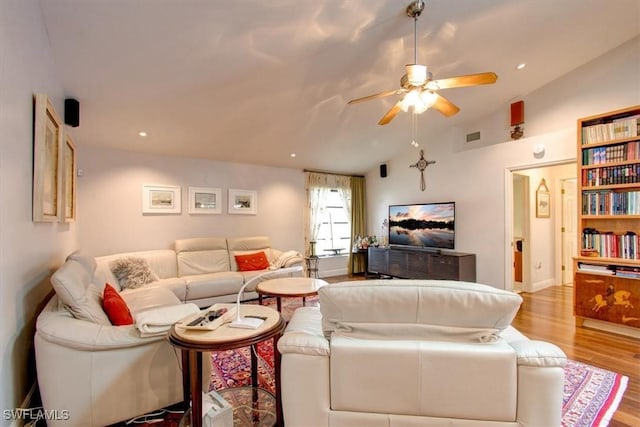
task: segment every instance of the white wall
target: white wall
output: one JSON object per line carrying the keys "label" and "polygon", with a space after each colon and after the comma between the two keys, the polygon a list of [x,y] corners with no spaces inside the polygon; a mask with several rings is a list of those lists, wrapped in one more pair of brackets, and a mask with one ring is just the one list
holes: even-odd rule
{"label": "white wall", "polygon": [[[38,2],[34,0],[3,0],[0,4],[0,124],[2,142],[0,146],[0,302],[3,316],[0,328],[1,367],[0,409],[13,409],[22,402],[33,380],[33,340],[35,314],[50,289],[48,277],[52,270],[63,262],[65,255],[75,246],[77,231],[75,224],[32,223],[32,137],[33,93],[38,92],[48,93],[58,113],[63,113],[63,91],[53,71],[53,61]],[[0,425],[7,425],[11,422],[0,417]]]}
{"label": "white wall", "polygon": [[[97,256],[117,252],[151,249],[172,248],[174,239],[217,236],[224,237],[263,235],[269,236],[273,247],[284,250],[294,249],[303,252],[303,211],[305,204],[304,175],[301,170],[219,162],[207,160],[169,157],[98,148],[79,143],[78,167],[83,171],[78,180],[78,223],[80,231],[79,247]],[[142,215],[142,184],[175,185],[182,187],[182,213],[169,215]],[[223,188],[222,215],[194,215],[188,213],[188,186]],[[234,189],[256,190],[258,194],[257,215],[235,215],[227,213],[227,190]]]}
{"label": "white wall", "polygon": [[[505,230],[511,221],[505,215],[505,171],[509,169],[530,167],[576,158],[576,120],[581,117],[640,104],[640,38],[636,38],[605,55],[523,98],[525,102],[525,138],[515,141],[509,139],[508,117],[509,105],[478,123],[470,125],[464,129],[454,128],[428,141],[420,141],[426,158],[438,162],[425,170],[426,189],[423,193],[419,188],[419,171],[407,166],[418,161],[418,151],[407,143],[407,148],[388,163],[389,177],[380,179],[377,168],[367,174],[367,192],[369,219],[369,232],[379,234],[382,221],[386,217],[389,204],[396,204],[452,200],[456,202],[456,251],[477,253],[477,281],[501,288],[505,288]],[[464,134],[479,127],[483,127],[483,145],[465,146]],[[532,155],[535,144],[544,144],[546,149],[545,157],[538,159]]]}

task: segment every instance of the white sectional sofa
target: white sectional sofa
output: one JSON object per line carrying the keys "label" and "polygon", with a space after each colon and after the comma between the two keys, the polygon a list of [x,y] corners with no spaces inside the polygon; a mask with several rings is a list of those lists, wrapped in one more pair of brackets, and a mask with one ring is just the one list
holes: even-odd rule
{"label": "white sectional sofa", "polygon": [[547,427],[560,425],[563,397],[565,354],[552,343],[530,340],[510,325],[521,303],[521,297],[517,294],[474,283],[427,280],[371,280],[359,282],[345,282],[323,287],[319,292],[320,308],[306,307],[297,309],[277,346],[282,354],[281,379],[284,420],[286,427],[311,426],[351,427],[356,426],[380,427],[453,426]]}
{"label": "white sectional sofa", "polygon": [[[116,278],[111,270],[110,265],[115,260],[130,257],[141,258],[145,260],[158,278],[144,287],[146,288],[156,287],[169,288],[182,302],[192,302],[202,307],[209,306],[217,302],[233,302],[240,289],[250,278],[261,276],[246,288],[244,299],[256,298],[255,287],[260,281],[276,277],[302,275],[302,257],[294,251],[284,251],[272,248],[268,237],[259,236],[255,237],[227,238],[212,237],[175,240],[174,250],[169,249],[122,253],[96,257],[96,276],[101,283],[109,282],[125,294],[129,289],[121,289]],[[277,267],[272,270],[239,271],[235,258],[236,255],[244,255],[258,252],[264,252],[270,264]]]}
{"label": "white sectional sofa", "polygon": [[[175,241],[175,250],[160,250],[115,254],[96,258],[78,252],[71,254],[50,279],[56,293],[37,317],[35,343],[37,375],[40,393],[45,411],[68,410],[69,420],[47,420],[48,426],[104,426],[128,419],[181,401],[183,397],[180,352],[173,348],[164,335],[143,336],[138,325],[113,326],[101,305],[102,290],[107,282],[119,291],[134,319],[142,318],[150,312],[176,312],[176,308],[191,307],[196,311],[219,301],[235,301],[237,293],[246,280],[262,274],[255,284],[264,278],[301,274],[300,257],[293,252],[285,252],[271,248],[267,237],[243,238],[202,238]],[[112,261],[131,257],[144,259],[150,267],[154,280],[136,289],[122,289],[110,268]],[[263,252],[276,270],[238,271],[234,255]],[[209,369],[204,369],[203,384],[209,384]]]}

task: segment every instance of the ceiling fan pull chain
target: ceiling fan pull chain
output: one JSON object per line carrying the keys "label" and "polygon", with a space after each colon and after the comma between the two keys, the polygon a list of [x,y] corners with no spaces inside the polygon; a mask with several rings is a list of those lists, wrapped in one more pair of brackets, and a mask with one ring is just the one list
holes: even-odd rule
{"label": "ceiling fan pull chain", "polygon": [[417,43],[417,15],[415,15],[414,18],[414,64],[416,64],[418,63],[417,58],[417,50],[418,52]]}

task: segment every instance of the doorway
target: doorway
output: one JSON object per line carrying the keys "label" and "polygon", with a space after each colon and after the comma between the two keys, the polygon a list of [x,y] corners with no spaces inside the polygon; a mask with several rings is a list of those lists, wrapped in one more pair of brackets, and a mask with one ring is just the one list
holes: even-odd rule
{"label": "doorway", "polygon": [[[574,161],[509,169],[505,177],[507,193],[505,211],[507,215],[505,249],[506,253],[505,288],[518,292],[534,292],[550,286],[561,284],[569,286],[573,280],[573,258],[577,253],[577,230],[576,167]],[[536,189],[543,180],[549,185],[549,208],[544,214],[536,210]]]}
{"label": "doorway", "polygon": [[513,276],[512,291],[520,293],[525,289],[525,283],[528,282],[528,270],[529,261],[528,256],[529,252],[526,248],[525,243],[529,240],[528,236],[529,226],[529,176],[517,173],[513,173],[512,177],[513,191],[513,236],[511,248],[513,255]]}
{"label": "doorway", "polygon": [[576,223],[577,219],[577,201],[576,197],[577,191],[577,182],[576,178],[560,179],[561,188],[562,212],[561,237],[562,263],[561,268],[562,286],[572,286],[574,277],[573,258],[578,253],[577,242],[577,236],[578,232]]}

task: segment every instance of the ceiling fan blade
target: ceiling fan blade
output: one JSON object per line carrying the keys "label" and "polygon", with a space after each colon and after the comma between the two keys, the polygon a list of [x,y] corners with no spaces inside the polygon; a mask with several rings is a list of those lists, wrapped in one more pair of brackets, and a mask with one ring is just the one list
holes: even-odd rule
{"label": "ceiling fan blade", "polygon": [[401,111],[401,107],[400,107],[402,100],[400,100],[382,117],[378,123],[380,125],[385,125],[387,124]]}
{"label": "ceiling fan blade", "polygon": [[427,85],[428,88],[433,90],[442,89],[462,87],[478,85],[491,84],[495,83],[497,79],[497,75],[492,72],[485,72],[487,73],[482,73],[460,76],[437,80],[430,81]]}
{"label": "ceiling fan blade", "polygon": [[348,104],[353,104],[370,100],[385,97],[402,93],[406,92],[405,91],[404,89],[395,89],[397,90],[392,90],[379,93],[355,99],[349,101]]}
{"label": "ceiling fan blade", "polygon": [[447,117],[455,115],[459,112],[460,108],[445,98],[438,94],[434,92],[436,96],[436,102],[430,107],[438,111]]}

